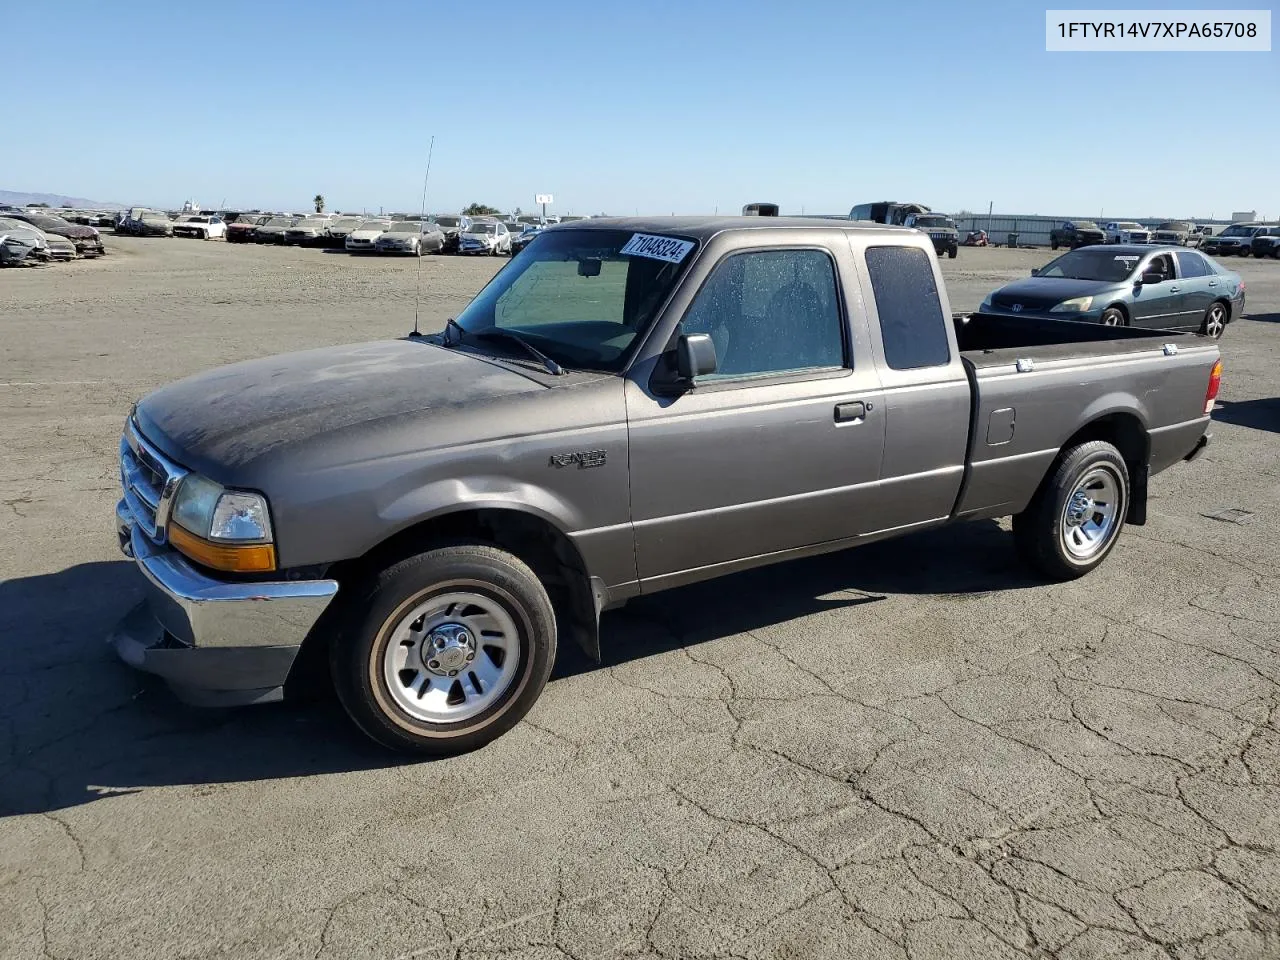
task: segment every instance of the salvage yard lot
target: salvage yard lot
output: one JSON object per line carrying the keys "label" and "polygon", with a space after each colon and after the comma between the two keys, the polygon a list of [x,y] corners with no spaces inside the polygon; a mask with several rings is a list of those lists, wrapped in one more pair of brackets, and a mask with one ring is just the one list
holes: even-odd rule
{"label": "salvage yard lot", "polygon": [[[1020,570],[1004,523],[960,526],[655,595],[604,617],[602,668],[565,649],[553,680],[526,722],[479,753],[431,762],[399,760],[370,745],[328,701],[213,714],[180,706],[160,683],[116,663],[103,639],[139,595],[136,572],[114,545],[118,436],[131,401],[165,382],[224,362],[306,347],[402,335],[413,326],[418,261],[356,257],[316,250],[109,237],[106,259],[0,274],[0,771],[0,957],[840,957],[1277,958],[1280,941],[1280,263],[1224,259],[1248,284],[1247,316],[1227,327],[1223,389],[1208,453],[1153,480],[1149,525],[1126,530],[1108,563],[1080,582],[1044,586]],[[1049,260],[1049,251],[967,250],[943,264],[954,309],[975,309],[986,293]],[[505,260],[428,257],[421,262],[420,326],[438,330]]]}

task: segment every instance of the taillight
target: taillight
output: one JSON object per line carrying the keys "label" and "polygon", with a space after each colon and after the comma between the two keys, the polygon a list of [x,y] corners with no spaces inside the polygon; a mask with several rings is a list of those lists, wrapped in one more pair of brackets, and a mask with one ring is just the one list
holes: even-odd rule
{"label": "taillight", "polygon": [[1205,397],[1204,410],[1204,414],[1211,414],[1220,389],[1222,373],[1222,361],[1220,359],[1215,362],[1211,372]]}

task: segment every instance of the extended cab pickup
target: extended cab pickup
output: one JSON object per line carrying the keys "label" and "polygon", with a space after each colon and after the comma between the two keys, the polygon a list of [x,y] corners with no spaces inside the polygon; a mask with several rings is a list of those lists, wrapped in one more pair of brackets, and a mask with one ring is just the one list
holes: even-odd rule
{"label": "extended cab pickup", "polygon": [[969,519],[1013,516],[1013,544],[1043,577],[1078,578],[1105,560],[1125,522],[1143,523],[1149,478],[1204,448],[1221,369],[1215,342],[1192,335],[1044,319],[951,314],[931,240],[916,230],[825,220],[746,218],[595,219],[545,229],[439,334],[300,352],[227,366],[164,387],[135,404],[119,447],[124,494],[115,518],[122,548],[144,574],[148,598],[117,627],[112,640],[125,661],[167,678],[180,694],[201,703],[244,703],[278,699],[292,671],[325,655],[341,700],[361,729],[390,747],[427,752],[461,751],[491,740],[520,720],[543,689],[565,634],[599,657],[599,613],[637,596],[745,569]]}

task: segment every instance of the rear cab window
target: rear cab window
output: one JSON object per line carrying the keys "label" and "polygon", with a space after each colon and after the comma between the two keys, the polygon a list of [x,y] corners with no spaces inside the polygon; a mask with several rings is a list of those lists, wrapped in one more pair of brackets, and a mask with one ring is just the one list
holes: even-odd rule
{"label": "rear cab window", "polygon": [[886,364],[893,370],[911,370],[948,365],[951,359],[947,327],[948,318],[944,317],[934,271],[928,255],[920,247],[903,245],[873,245],[865,248],[865,260],[878,315]]}

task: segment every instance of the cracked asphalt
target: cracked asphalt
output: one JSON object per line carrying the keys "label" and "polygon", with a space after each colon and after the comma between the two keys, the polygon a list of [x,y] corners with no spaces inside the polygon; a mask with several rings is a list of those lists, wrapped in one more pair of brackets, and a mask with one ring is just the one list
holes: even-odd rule
{"label": "cracked asphalt", "polygon": [[[112,528],[118,435],[130,401],[164,382],[223,362],[311,345],[403,335],[413,320],[417,264],[312,251],[109,237],[103,261],[0,272],[0,636],[0,958],[766,958],[1280,958],[1280,263],[1226,260],[1247,279],[1249,307],[1223,339],[1226,372],[1213,443],[1203,458],[1155,478],[1148,526],[1127,529],[1105,567],[1077,583],[1044,586],[1020,570],[1003,523],[960,526],[647,597],[605,617],[606,665],[597,668],[568,649],[529,720],[481,752],[433,762],[401,762],[354,733],[331,699],[214,714],[180,706],[162,685],[115,662],[102,641],[139,595],[135,570],[117,554]],[[987,291],[1048,260],[1048,251],[966,250],[943,266],[955,308],[974,309]],[[422,327],[437,329],[497,267],[492,261],[431,258],[422,262]]]}

